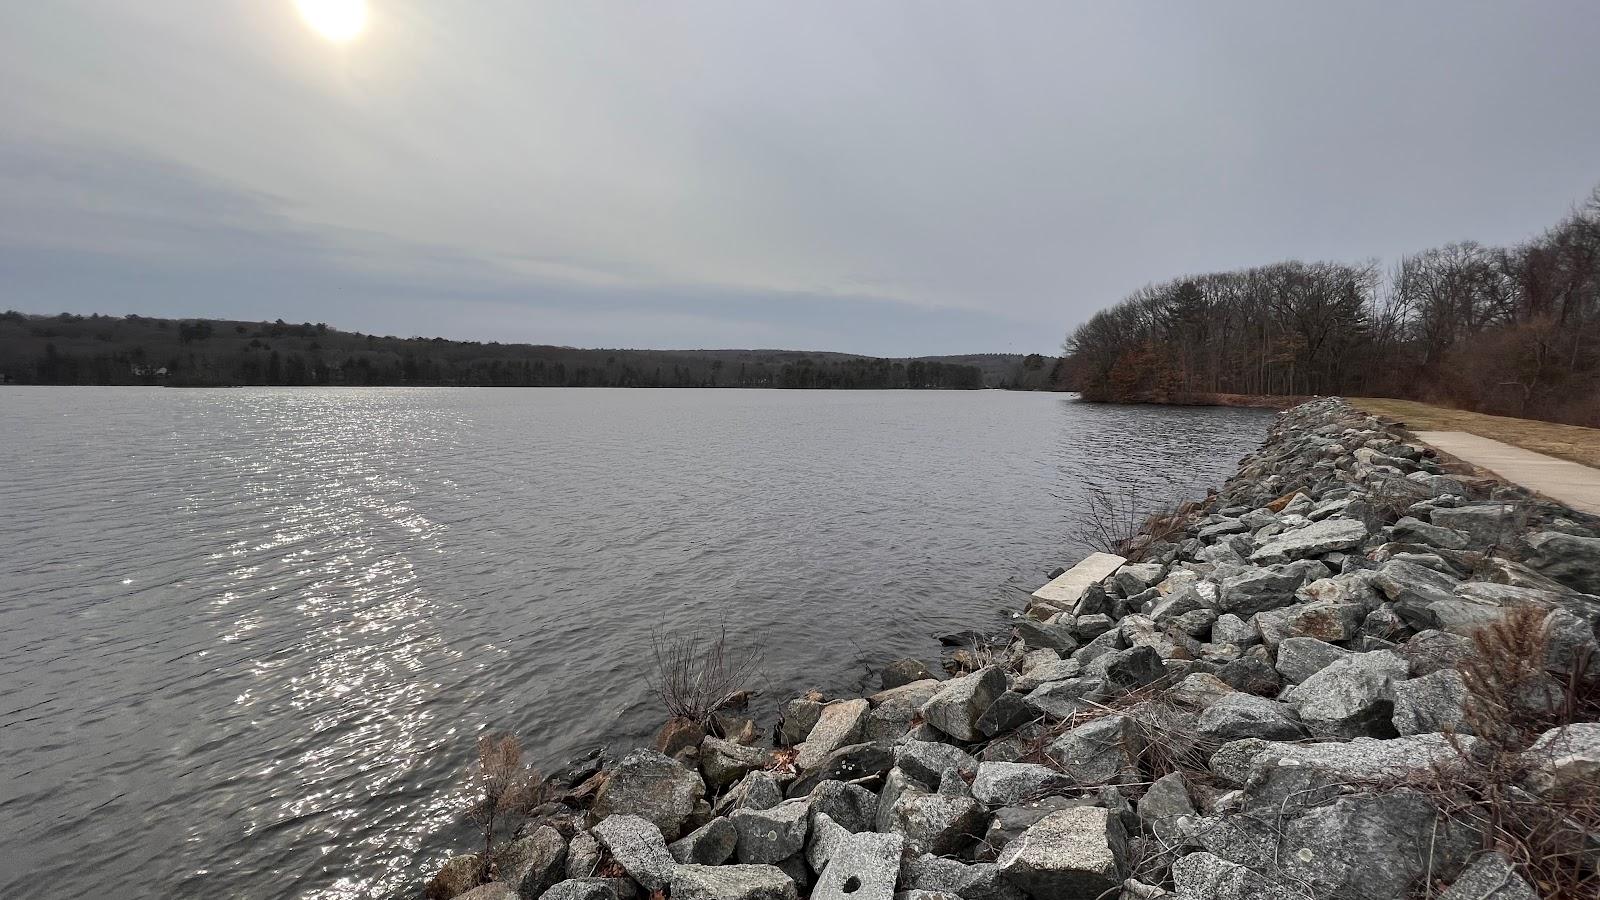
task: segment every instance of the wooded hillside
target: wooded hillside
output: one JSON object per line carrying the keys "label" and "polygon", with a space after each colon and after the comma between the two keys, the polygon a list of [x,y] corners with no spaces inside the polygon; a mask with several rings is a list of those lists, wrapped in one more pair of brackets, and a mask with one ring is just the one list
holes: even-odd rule
{"label": "wooded hillside", "polygon": [[0,381],[25,384],[162,384],[186,386],[263,385],[393,385],[977,389],[983,387],[1046,389],[1053,383],[1055,358],[998,354],[972,356],[889,359],[836,353],[771,350],[610,350],[385,336],[340,331],[322,324],[74,315],[37,316],[12,311],[0,314]]}
{"label": "wooded hillside", "polygon": [[1356,264],[1287,262],[1252,269],[1188,277],[1146,287],[1089,320],[1067,338],[1068,372],[1087,399],[1181,401],[1212,393],[1297,395],[1356,394],[1426,400],[1482,412],[1600,426],[1600,192],[1598,188],[1586,203],[1542,235],[1510,249],[1461,242],[1406,256],[1386,274],[1375,261]]}

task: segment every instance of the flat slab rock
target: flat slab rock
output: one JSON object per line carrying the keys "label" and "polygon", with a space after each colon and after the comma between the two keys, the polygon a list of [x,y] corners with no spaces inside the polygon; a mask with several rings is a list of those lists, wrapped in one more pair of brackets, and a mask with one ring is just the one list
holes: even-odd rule
{"label": "flat slab rock", "polygon": [[1005,848],[997,863],[1007,879],[1035,897],[1097,897],[1114,888],[1122,880],[1122,861],[1126,855],[1126,836],[1118,815],[1102,807],[1077,807],[1054,812],[1035,823]]}
{"label": "flat slab rock", "polygon": [[1280,563],[1355,548],[1370,535],[1367,527],[1361,520],[1333,518],[1317,522],[1273,537],[1251,555],[1251,561],[1258,563]]}
{"label": "flat slab rock", "polygon": [[671,892],[674,900],[798,900],[798,891],[792,879],[775,865],[726,865],[718,866],[680,865],[675,868],[671,884]]}
{"label": "flat slab rock", "polygon": [[1113,574],[1128,561],[1124,557],[1096,551],[1062,574],[1034,592],[1031,597],[1045,604],[1070,611],[1082,597],[1087,588]]}

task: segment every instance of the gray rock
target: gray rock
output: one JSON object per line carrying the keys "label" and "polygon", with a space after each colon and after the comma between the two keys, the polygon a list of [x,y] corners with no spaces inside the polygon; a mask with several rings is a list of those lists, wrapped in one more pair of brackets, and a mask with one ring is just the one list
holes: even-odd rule
{"label": "gray rock", "polygon": [[1113,696],[1153,683],[1166,675],[1161,655],[1151,647],[1136,647],[1125,650],[1111,652],[1097,658],[1085,666],[1085,677],[1098,678],[1102,683],[1102,690]]}
{"label": "gray rock", "polygon": [[820,783],[809,793],[813,818],[819,815],[827,815],[831,820],[851,833],[872,830],[880,797],[863,787],[836,780],[828,780]]}
{"label": "gray rock", "polygon": [[1048,745],[1045,753],[1062,768],[1062,772],[1081,785],[1097,785],[1125,779],[1132,775],[1143,746],[1142,736],[1132,720],[1124,715],[1114,713],[1073,728]]}
{"label": "gray rock", "polygon": [[974,900],[1025,900],[1022,891],[1005,878],[998,866],[991,863],[970,864],[929,854],[905,858],[901,871],[901,884],[909,889],[934,893],[945,896],[957,896]]}
{"label": "gray rock", "polygon": [[1224,860],[1260,871],[1275,871],[1279,840],[1279,830],[1274,821],[1255,815],[1212,815],[1177,821],[1174,826],[1182,832],[1184,844],[1199,848]]}
{"label": "gray rock", "polygon": [[913,779],[937,787],[945,770],[953,769],[969,775],[978,772],[979,763],[975,758],[958,747],[943,743],[906,740],[894,748],[895,764]]}
{"label": "gray rock", "polygon": [[888,664],[880,673],[880,683],[882,688],[887,690],[924,680],[936,679],[936,675],[921,661],[903,657]]}
{"label": "gray rock", "polygon": [[897,799],[890,812],[887,830],[904,835],[906,848],[915,853],[959,854],[984,832],[988,822],[983,807],[970,797],[906,792]]}
{"label": "gray rock", "polygon": [[1425,676],[1394,683],[1394,709],[1392,721],[1397,732],[1402,736],[1445,732],[1472,734],[1472,729],[1467,720],[1468,691],[1460,674],[1454,669],[1443,669]]}
{"label": "gray rock", "polygon": [[650,821],[637,815],[613,815],[597,823],[590,831],[630,877],[648,890],[662,889],[670,882],[675,861],[658,827]]}
{"label": "gray rock", "polygon": [[1209,638],[1214,622],[1219,618],[1215,610],[1207,608],[1194,610],[1178,616],[1172,619],[1168,627],[1172,630],[1196,639]]}
{"label": "gray rock", "polygon": [[1273,564],[1291,561],[1358,547],[1370,534],[1364,522],[1353,519],[1333,518],[1310,524],[1306,526],[1274,537],[1251,555],[1251,561],[1260,564]]}
{"label": "gray rock", "polygon": [[1024,693],[1030,692],[1041,685],[1054,681],[1061,681],[1081,677],[1083,666],[1077,659],[1059,659],[1043,662],[1026,671],[1013,683],[1013,690]]}
{"label": "gray rock", "polygon": [[1276,670],[1289,681],[1298,684],[1335,662],[1353,655],[1351,651],[1312,637],[1292,637],[1284,640],[1277,648]]}
{"label": "gray rock", "polygon": [[990,705],[978,719],[977,726],[980,733],[987,737],[993,737],[1013,730],[1038,717],[1038,713],[1027,700],[1025,694],[1013,690],[1002,694]]}
{"label": "gray rock", "polygon": [[566,865],[566,879],[585,879],[594,875],[601,861],[602,855],[598,840],[586,830],[575,833],[569,844]]}
{"label": "gray rock", "polygon": [[1071,657],[1082,665],[1086,666],[1100,657],[1120,649],[1125,649],[1120,628],[1114,627],[1095,638],[1072,653]]}
{"label": "gray rock", "polygon": [[1422,676],[1448,668],[1455,668],[1463,661],[1475,653],[1471,638],[1435,630],[1425,630],[1414,635],[1394,652],[1407,660],[1413,676]]}
{"label": "gray rock", "polygon": [[1548,671],[1567,676],[1579,673],[1592,678],[1596,672],[1600,672],[1600,643],[1596,642],[1595,624],[1559,607],[1548,613],[1542,626],[1547,640],[1545,666]]}
{"label": "gray rock", "polygon": [[481,857],[476,854],[461,854],[449,858],[429,881],[426,886],[426,895],[431,898],[453,898],[465,894],[481,881],[486,867]]}
{"label": "gray rock", "polygon": [[1393,736],[1394,681],[1405,679],[1409,670],[1405,660],[1390,651],[1376,651],[1353,655],[1330,664],[1288,692],[1285,696],[1295,707],[1304,725],[1313,735],[1340,738]]}
{"label": "gray rock", "polygon": [[611,772],[596,797],[592,815],[596,820],[619,815],[637,815],[649,820],[670,840],[681,835],[684,825],[704,798],[705,785],[698,773],[686,768],[671,758],[651,750],[636,749],[625,756]]}
{"label": "gray rock", "polygon": [[1099,678],[1083,677],[1045,683],[1024,696],[1025,705],[1037,716],[1047,716],[1057,719],[1067,719],[1088,705],[1084,702],[1085,698],[1095,699],[1103,696],[1103,681]]}
{"label": "gray rock", "polygon": [[1490,851],[1481,855],[1459,875],[1446,891],[1439,895],[1439,900],[1540,900],[1539,894],[1516,872],[1501,853]]}
{"label": "gray rock", "polygon": [[1128,563],[1119,568],[1112,578],[1114,584],[1127,596],[1135,595],[1154,586],[1165,577],[1166,568],[1158,563]]}
{"label": "gray rock", "polygon": [[[944,683],[935,679],[925,679],[881,691],[867,698],[870,706],[876,710],[888,706],[907,706],[914,712],[918,710],[940,690]],[[820,717],[820,706],[817,715]]]}
{"label": "gray rock", "polygon": [[1019,671],[1025,675],[1038,666],[1059,661],[1062,658],[1058,652],[1047,648],[1041,648],[1028,651],[1024,653],[1019,664]]}
{"label": "gray rock", "polygon": [[1257,629],[1235,614],[1229,613],[1219,616],[1212,626],[1211,639],[1214,643],[1230,644],[1242,648],[1258,642],[1260,638]]}
{"label": "gray rock", "polygon": [[1258,655],[1247,653],[1239,658],[1225,664],[1216,674],[1219,679],[1234,689],[1263,696],[1276,696],[1281,688],[1281,680],[1266,655],[1263,647],[1251,648],[1262,652]]}
{"label": "gray rock", "polygon": [[770,753],[763,749],[713,737],[705,737],[700,744],[700,767],[708,785],[715,790],[721,790],[745,777],[750,772],[764,767],[771,759]]}
{"label": "gray rock", "polygon": [[996,862],[1007,879],[1033,896],[1040,898],[1095,898],[1114,889],[1124,876],[1124,861],[1127,855],[1126,836],[1121,821],[1107,810],[1093,807],[1076,807],[1051,813],[1030,827],[1017,839],[1009,843]]}
{"label": "gray rock", "polygon": [[888,772],[884,779],[882,788],[878,794],[879,799],[873,830],[880,832],[889,832],[895,803],[903,796],[910,793],[933,793],[938,785],[911,778],[902,770],[896,767]]}
{"label": "gray rock", "polygon": [[526,900],[537,900],[549,887],[565,878],[568,853],[566,841],[555,828],[545,825],[537,828],[529,835],[516,840],[497,855],[500,880],[513,887]]}
{"label": "gray rock", "polygon": [[1075,633],[1080,640],[1091,641],[1106,633],[1115,627],[1115,621],[1108,615],[1101,613],[1095,614],[1078,616],[1075,622]]}
{"label": "gray rock", "polygon": [[680,865],[674,871],[671,889],[672,900],[798,900],[799,895],[793,880],[779,868],[769,865],[730,865],[720,866]]}
{"label": "gray rock", "polygon": [[1435,509],[1430,516],[1433,525],[1467,534],[1471,547],[1484,549],[1509,543],[1514,536],[1517,514],[1515,506],[1508,504],[1484,504]]}
{"label": "gray rock", "polygon": [[1248,524],[1236,518],[1222,518],[1212,524],[1202,527],[1198,533],[1199,539],[1204,542],[1211,542],[1219,538],[1252,530]]}
{"label": "gray rock", "polygon": [[1370,609],[1376,606],[1383,598],[1375,584],[1376,572],[1361,569],[1314,580],[1299,589],[1298,594],[1308,601],[1345,602],[1357,604]]}
{"label": "gray rock", "polygon": [[768,809],[783,801],[783,790],[774,777],[766,771],[752,771],[742,779],[719,799],[714,809],[716,815],[726,815],[737,809]]}
{"label": "gray rock", "polygon": [[1240,692],[1235,692],[1221,698],[1204,711],[1198,721],[1197,731],[1201,737],[1211,741],[1224,742],[1250,737],[1272,740],[1293,740],[1303,736],[1304,731],[1294,710],[1286,705],[1266,698]]}
{"label": "gray rock", "polygon": [[544,893],[542,900],[619,900],[624,894],[618,890],[618,879],[591,877],[569,879],[555,884]]}
{"label": "gray rock", "polygon": [[1165,696],[1168,701],[1183,707],[1195,710],[1203,710],[1236,690],[1214,674],[1198,672],[1185,677],[1167,691]]}
{"label": "gray rock", "polygon": [[813,811],[810,834],[804,854],[805,860],[811,871],[822,872],[834,852],[852,833],[837,823],[827,814]]}
{"label": "gray rock", "polygon": [[1002,669],[990,666],[963,677],[950,680],[922,707],[922,713],[927,722],[944,733],[961,740],[974,741],[984,737],[977,727],[977,722],[987,708],[1008,687]]}
{"label": "gray rock", "polygon": [[1304,583],[1304,572],[1284,565],[1248,568],[1222,578],[1218,609],[1246,618],[1265,610],[1294,603],[1294,591]]}
{"label": "gray rock", "polygon": [[1100,805],[1095,798],[1053,796],[1025,802],[1015,806],[994,809],[989,827],[977,851],[977,859],[988,861],[994,860],[1002,850],[1034,824],[1049,814],[1064,809]]}
{"label": "gray rock", "polygon": [[1358,794],[1341,797],[1328,805],[1309,810],[1286,827],[1282,844],[1285,873],[1316,891],[1316,896],[1347,900],[1404,896],[1410,886],[1425,874],[1448,879],[1460,870],[1479,840],[1438,813],[1432,804],[1419,795],[1396,792],[1384,794]]}
{"label": "gray rock", "polygon": [[1071,789],[1076,783],[1072,778],[1046,766],[1028,763],[984,762],[978,766],[975,778],[971,786],[974,798],[989,806],[1015,806],[1024,802]]}
{"label": "gray rock", "polygon": [[738,833],[736,828],[730,820],[724,817],[718,817],[668,846],[669,852],[678,864],[720,865],[731,859],[736,849]]}
{"label": "gray rock", "polygon": [[810,895],[814,900],[892,900],[900,870],[904,839],[901,835],[865,832],[844,836],[834,847],[824,869],[820,873]]}
{"label": "gray rock", "polygon": [[818,765],[792,784],[789,792],[791,796],[805,796],[819,783],[826,780],[853,781],[888,771],[893,765],[892,750],[889,745],[877,743],[862,743],[842,747],[827,756]]}
{"label": "gray rock", "polygon": [[864,737],[869,704],[864,698],[846,701],[835,701],[824,706],[820,712],[817,722],[799,748],[796,764],[801,770],[808,770],[816,767],[829,755],[841,747],[860,742]]}
{"label": "gray rock", "polygon": [[1377,570],[1374,582],[1378,588],[1394,605],[1397,612],[1415,627],[1421,629],[1433,627],[1433,615],[1427,610],[1430,604],[1443,601],[1454,601],[1459,580],[1440,572],[1400,560],[1390,560]]}
{"label": "gray rock", "polygon": [[1470,737],[1450,738],[1442,734],[1428,734],[1388,739],[1359,738],[1346,742],[1312,743],[1291,743],[1248,740],[1233,742],[1218,749],[1210,761],[1211,771],[1223,782],[1237,786],[1267,778],[1272,769],[1284,766],[1313,769],[1339,780],[1351,782],[1399,782],[1440,771],[1448,771],[1462,763],[1462,753],[1475,753],[1476,741]]}
{"label": "gray rock", "polygon": [[1137,812],[1140,823],[1165,842],[1173,843],[1179,830],[1179,818],[1196,814],[1184,776],[1178,772],[1172,772],[1153,782],[1138,803]]}
{"label": "gray rock", "polygon": [[1172,865],[1172,877],[1176,892],[1176,900],[1302,900],[1302,895],[1270,880],[1249,867],[1227,860],[1209,852],[1201,851],[1178,858]]}
{"label": "gray rock", "polygon": [[1464,550],[1471,544],[1471,537],[1465,532],[1429,524],[1408,516],[1400,519],[1393,525],[1393,536],[1396,541],[1415,543],[1452,550]]}
{"label": "gray rock", "polygon": [[1356,636],[1367,613],[1367,609],[1362,604],[1344,601],[1315,601],[1308,603],[1291,605],[1259,613],[1254,619],[1261,634],[1263,643],[1274,652],[1283,641],[1293,637],[1311,637],[1330,643],[1345,642]]}
{"label": "gray rock", "polygon": [[1540,795],[1559,794],[1578,787],[1600,784],[1600,723],[1575,723],[1564,728],[1556,728],[1545,732],[1523,755],[1525,762],[1533,768],[1528,780],[1528,786]]}
{"label": "gray rock", "polygon": [[1075,625],[1068,614],[1054,616],[1048,621],[1041,622],[1026,618],[1016,620],[1016,635],[1028,648],[1047,649],[1070,653],[1078,647],[1078,641],[1075,635]]}
{"label": "gray rock", "polygon": [[809,803],[805,800],[787,800],[768,810],[737,809],[729,818],[737,830],[736,854],[741,863],[776,863],[803,850],[809,827]]}
{"label": "gray rock", "polygon": [[1553,531],[1543,531],[1527,536],[1526,543],[1533,551],[1533,556],[1526,561],[1532,569],[1564,586],[1586,594],[1600,595],[1600,538],[1579,536]]}
{"label": "gray rock", "polygon": [[785,746],[792,746],[804,741],[819,718],[824,704],[820,701],[803,698],[797,698],[787,702],[782,708],[779,732],[779,742]]}

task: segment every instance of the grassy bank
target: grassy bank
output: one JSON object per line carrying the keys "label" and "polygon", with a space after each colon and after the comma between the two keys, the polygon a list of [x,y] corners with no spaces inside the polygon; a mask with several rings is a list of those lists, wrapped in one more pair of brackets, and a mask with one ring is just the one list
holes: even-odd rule
{"label": "grassy bank", "polygon": [[1411,431],[1463,431],[1600,469],[1600,429],[1489,415],[1434,406],[1413,401],[1378,398],[1350,398],[1351,403],[1370,413],[1399,422]]}

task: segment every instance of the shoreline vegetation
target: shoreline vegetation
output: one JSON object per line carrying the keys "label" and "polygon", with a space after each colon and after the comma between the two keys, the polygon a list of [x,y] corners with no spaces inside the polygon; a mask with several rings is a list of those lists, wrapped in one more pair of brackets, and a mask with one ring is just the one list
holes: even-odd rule
{"label": "shoreline vegetation", "polygon": [[1061,383],[1077,388],[1088,401],[1190,403],[1209,396],[1378,396],[1422,401],[1469,411],[1600,427],[1600,193],[1600,189],[1547,232],[1514,247],[1489,247],[1469,240],[1405,256],[1386,273],[1375,260],[1353,263],[1290,261],[1248,269],[1184,277],[1145,287],[1094,316],[1067,337]]}
{"label": "shoreline vegetation", "polygon": [[0,314],[0,384],[223,386],[453,386],[844,389],[1048,390],[1058,382],[1060,359],[1034,354],[978,354],[908,358],[883,358],[841,353],[776,350],[657,350],[599,349],[374,335],[340,331],[325,324],[62,314],[48,316],[9,311]]}
{"label": "shoreline vegetation", "polygon": [[[1007,628],[947,635],[939,673],[914,658],[886,662],[873,695],[778,698],[778,726],[764,736],[748,710],[760,699],[740,690],[750,659],[712,635],[655,645],[664,722],[654,744],[614,759],[594,750],[543,779],[523,769],[520,753],[480,753],[478,822],[490,813],[480,850],[426,861],[424,897],[478,900],[1053,900],[1121,897],[1125,900],[1358,900],[1413,897],[1593,898],[1600,887],[1600,641],[1600,520],[1451,464],[1396,427],[1337,398],[1320,398],[1281,413],[1261,446],[1220,489],[1101,533],[1103,550],[1052,576]],[[515,810],[501,810],[502,784],[538,784]]]}

